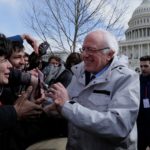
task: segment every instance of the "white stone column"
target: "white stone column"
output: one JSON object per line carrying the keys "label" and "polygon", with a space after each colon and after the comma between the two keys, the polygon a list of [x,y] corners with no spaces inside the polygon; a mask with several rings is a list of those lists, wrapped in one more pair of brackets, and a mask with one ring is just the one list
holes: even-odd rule
{"label": "white stone column", "polygon": [[119,49],[119,54],[122,54],[122,46],[120,46]]}
{"label": "white stone column", "polygon": [[142,38],[142,29],[140,29],[140,38]]}
{"label": "white stone column", "polygon": [[133,32],[132,30],[131,33],[131,39],[134,39]]}
{"label": "white stone column", "polygon": [[132,45],[132,52],[131,50],[132,57],[132,61],[134,58],[134,45]]}
{"label": "white stone column", "polygon": [[142,29],[142,39],[144,36],[144,29]]}
{"label": "white stone column", "polygon": [[140,36],[140,30],[138,28],[138,39]]}
{"label": "white stone column", "polygon": [[140,58],[142,55],[142,43],[140,46]]}
{"label": "white stone column", "polygon": [[127,46],[125,53],[128,57],[129,55],[129,50]]}
{"label": "white stone column", "polygon": [[140,58],[140,53],[141,45],[139,43],[138,48],[138,58]]}
{"label": "white stone column", "polygon": [[146,27],[146,37],[148,37],[148,31]]}
{"label": "white stone column", "polygon": [[148,44],[148,56],[150,54],[149,43]]}
{"label": "white stone column", "polygon": [[146,28],[144,28],[144,37],[148,36],[147,35]]}

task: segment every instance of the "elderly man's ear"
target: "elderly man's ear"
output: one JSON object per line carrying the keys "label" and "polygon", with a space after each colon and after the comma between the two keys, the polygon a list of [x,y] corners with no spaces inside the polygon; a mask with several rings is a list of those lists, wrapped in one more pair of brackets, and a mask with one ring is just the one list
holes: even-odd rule
{"label": "elderly man's ear", "polygon": [[110,61],[113,57],[115,52],[112,50],[110,50],[107,54],[107,60]]}

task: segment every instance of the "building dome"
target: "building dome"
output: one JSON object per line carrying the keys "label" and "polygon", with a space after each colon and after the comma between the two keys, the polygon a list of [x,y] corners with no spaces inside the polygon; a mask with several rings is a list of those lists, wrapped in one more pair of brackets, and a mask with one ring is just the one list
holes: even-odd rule
{"label": "building dome", "polygon": [[133,13],[131,18],[128,23],[129,26],[125,33],[125,35],[126,39],[124,41],[120,41],[119,43],[120,49],[120,54],[124,54],[124,55],[128,56],[129,60],[129,66],[134,69],[138,67],[139,67],[139,60],[141,56],[143,56],[150,55],[150,0],[143,0],[139,7],[137,7]]}
{"label": "building dome", "polygon": [[129,27],[125,33],[127,41],[128,40],[141,38],[145,38],[150,37],[150,0],[143,0],[143,1],[139,7],[137,7],[133,13],[133,14],[128,24],[129,26]]}
{"label": "building dome", "polygon": [[150,0],[143,0],[143,1],[140,6],[136,8],[132,16],[132,20],[134,18],[141,17],[147,15],[149,15],[150,13]]}

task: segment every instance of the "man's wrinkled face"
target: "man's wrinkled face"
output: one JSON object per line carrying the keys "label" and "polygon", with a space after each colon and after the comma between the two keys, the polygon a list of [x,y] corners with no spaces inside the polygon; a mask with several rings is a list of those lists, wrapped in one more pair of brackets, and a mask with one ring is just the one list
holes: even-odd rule
{"label": "man's wrinkled face", "polygon": [[9,59],[9,60],[14,68],[21,70],[23,70],[25,66],[25,58],[24,60],[25,55],[24,51],[19,51],[21,52],[13,52]]}
{"label": "man's wrinkled face", "polygon": [[150,75],[150,61],[140,61],[141,74],[144,76],[146,76]]}
{"label": "man's wrinkled face", "polygon": [[97,37],[96,35],[91,35],[86,37],[83,43],[82,50],[82,55],[85,66],[85,70],[92,73],[96,73],[103,69],[108,63],[111,58],[112,58],[113,54],[113,52],[111,56],[110,55],[110,54],[102,52],[106,49],[110,49],[109,48],[105,42],[103,42],[103,36],[101,37],[102,36]]}

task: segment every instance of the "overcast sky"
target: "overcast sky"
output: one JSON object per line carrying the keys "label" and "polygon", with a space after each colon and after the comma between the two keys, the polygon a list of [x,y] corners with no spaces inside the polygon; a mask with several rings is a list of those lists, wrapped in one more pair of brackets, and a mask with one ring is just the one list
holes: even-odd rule
{"label": "overcast sky", "polygon": [[[25,9],[29,11],[30,10],[27,4],[27,0],[0,0],[0,21],[1,19],[0,28],[0,32],[6,34],[6,36],[17,35],[15,34],[29,33],[31,34],[30,30],[24,25],[23,18],[25,11]],[[126,17],[127,23],[131,17],[133,12],[138,5],[143,1],[141,0],[126,0],[129,1],[130,8],[127,16]],[[34,2],[38,3],[38,0],[34,0]],[[126,26],[127,28],[127,24],[126,22]]]}
{"label": "overcast sky", "polygon": [[20,34],[26,32],[30,33],[29,29],[27,29],[23,23],[23,21],[24,9],[28,7],[27,6],[26,0],[0,0],[0,32],[6,34],[6,36],[12,36],[10,35]]}

